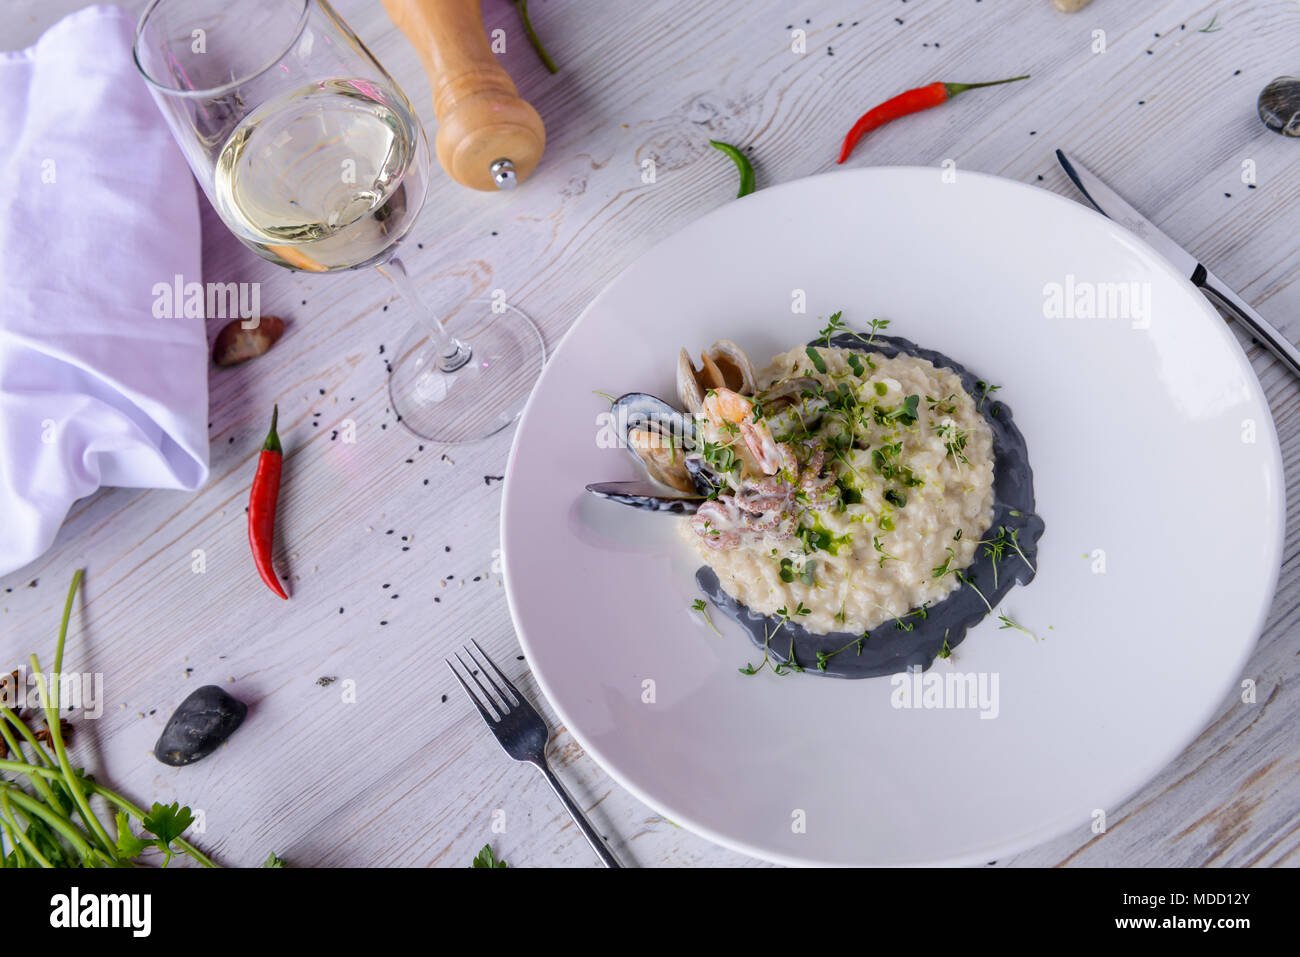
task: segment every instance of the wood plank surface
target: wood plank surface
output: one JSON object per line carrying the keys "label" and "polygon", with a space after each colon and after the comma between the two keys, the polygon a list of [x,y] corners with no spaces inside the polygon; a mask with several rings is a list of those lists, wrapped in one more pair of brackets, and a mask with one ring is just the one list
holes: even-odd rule
{"label": "wood plank surface", "polygon": [[[78,722],[75,758],[139,802],[181,800],[205,812],[200,846],[227,865],[258,865],[273,849],[294,865],[463,866],[488,841],[514,866],[592,865],[595,859],[538,774],[505,758],[446,671],[442,658],[473,636],[530,694],[538,695],[515,641],[498,569],[500,485],[512,432],[468,448],[422,447],[388,411],[382,346],[393,348],[406,327],[402,306],[375,274],[295,275],[259,260],[235,241],[204,202],[204,280],[262,282],[263,312],[286,316],[290,329],[271,353],[243,367],[210,371],[212,479],[198,494],[106,489],[75,505],[51,552],[0,582],[0,653],[14,666],[33,650],[49,658],[67,581],[78,566],[88,571],[66,657],[70,667],[103,673],[109,706],[102,720]],[[436,172],[407,266],[436,305],[499,289],[537,320],[551,349],[594,296],[645,249],[735,195],[735,169],[708,146],[710,137],[752,147],[759,188],[831,170],[842,134],[864,108],[910,86],[1032,73],[1030,82],[970,94],[941,110],[901,120],[859,146],[850,165],[959,165],[1073,195],[1052,154],[1058,145],[1079,156],[1293,338],[1300,339],[1299,142],[1265,130],[1254,111],[1258,91],[1300,57],[1300,6],[1289,0],[1101,0],[1068,17],[1046,0],[878,0],[863,2],[532,0],[532,20],[562,69],[546,74],[505,0],[486,0],[485,23],[508,37],[502,62],[547,123],[547,152],[535,176],[512,194],[474,194]],[[1170,767],[1109,816],[1105,835],[1087,825],[997,865],[1300,865],[1300,689],[1295,606],[1300,602],[1297,382],[1264,350],[1245,343],[1279,425],[1291,504],[1279,593],[1246,675],[1258,685],[1255,704],[1224,700],[1213,723]],[[759,864],[680,829],[620,789],[561,728],[552,746],[556,770],[626,862],[647,866]],[[278,402],[286,459],[279,534],[295,600],[278,604],[256,579],[249,560],[243,507],[271,403]],[[155,762],[150,749],[174,704],[200,683],[220,683],[252,706],[247,724],[215,758],[175,771]],[[414,51],[371,0],[337,0],[337,8],[409,93],[432,132],[432,103]],[[74,0],[11,0],[0,47],[18,50],[78,3]],[[357,424],[354,445],[333,438],[345,419]],[[793,28],[807,31],[807,53],[791,52]],[[1231,520],[1225,502],[1197,521]],[[1257,169],[1257,189],[1241,182],[1246,160]],[[641,181],[644,159],[656,163],[656,183]],[[194,549],[205,551],[206,572],[191,571]]]}

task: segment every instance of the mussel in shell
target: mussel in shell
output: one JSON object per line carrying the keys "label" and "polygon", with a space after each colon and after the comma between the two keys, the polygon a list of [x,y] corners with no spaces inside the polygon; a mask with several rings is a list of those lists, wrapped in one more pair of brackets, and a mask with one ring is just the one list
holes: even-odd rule
{"label": "mussel in shell", "polygon": [[693,513],[701,502],[722,486],[696,447],[696,431],[694,417],[675,408],[657,397],[643,393],[629,393],[615,400],[612,407],[618,434],[629,451],[638,461],[651,481],[636,481],[597,483],[587,486],[588,490],[600,497],[634,507],[682,514]]}
{"label": "mussel in shell", "polygon": [[693,419],[654,396],[643,393],[629,393],[615,400],[613,409],[619,434],[628,449],[638,460],[652,479],[682,493],[695,493],[695,485],[686,467],[686,456],[695,446],[695,427]]}

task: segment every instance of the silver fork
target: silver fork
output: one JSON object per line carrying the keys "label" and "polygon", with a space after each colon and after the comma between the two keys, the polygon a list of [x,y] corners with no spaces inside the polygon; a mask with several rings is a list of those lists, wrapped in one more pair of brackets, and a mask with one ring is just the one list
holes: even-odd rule
{"label": "silver fork", "polygon": [[[515,760],[532,764],[540,771],[564,804],[575,822],[606,867],[622,867],[548,766],[545,755],[549,732],[542,717],[529,701],[523,697],[475,641],[470,640],[482,661],[477,660],[470,646],[465,646],[464,651],[496,693],[495,699],[479,680],[475,669],[466,664],[458,651],[454,656],[481,694],[476,694],[450,661],[445,659],[448,666],[475,705],[506,753]],[[492,678],[494,671],[501,684]]]}

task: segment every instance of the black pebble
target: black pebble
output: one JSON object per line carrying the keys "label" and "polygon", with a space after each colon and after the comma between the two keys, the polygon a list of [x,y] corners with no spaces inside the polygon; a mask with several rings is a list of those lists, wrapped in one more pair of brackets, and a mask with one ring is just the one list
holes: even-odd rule
{"label": "black pebble", "polygon": [[242,723],[247,713],[247,705],[231,696],[216,685],[206,685],[197,689],[184,699],[169,719],[155,746],[154,753],[159,762],[172,766],[183,766],[197,761],[207,756],[226,740]]}

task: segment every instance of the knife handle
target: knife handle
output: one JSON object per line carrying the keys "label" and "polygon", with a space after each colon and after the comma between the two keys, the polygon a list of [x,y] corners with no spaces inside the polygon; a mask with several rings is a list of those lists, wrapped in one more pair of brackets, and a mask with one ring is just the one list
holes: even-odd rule
{"label": "knife handle", "polygon": [[1192,282],[1241,325],[1256,339],[1273,353],[1295,376],[1300,377],[1300,349],[1261,316],[1246,302],[1203,266],[1199,265],[1192,277]]}

